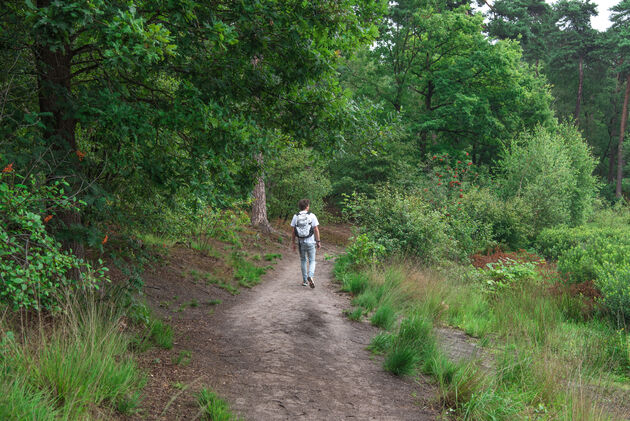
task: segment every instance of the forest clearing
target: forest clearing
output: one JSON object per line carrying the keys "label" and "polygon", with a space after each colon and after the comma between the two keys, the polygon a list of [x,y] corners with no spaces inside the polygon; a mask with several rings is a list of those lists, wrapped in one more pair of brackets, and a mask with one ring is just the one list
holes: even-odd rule
{"label": "forest clearing", "polygon": [[[10,0],[0,2],[0,388],[0,420],[340,420],[630,420],[630,185],[627,140],[630,93],[630,0],[377,0],[110,0]],[[608,16],[607,27],[592,25],[601,16]]]}

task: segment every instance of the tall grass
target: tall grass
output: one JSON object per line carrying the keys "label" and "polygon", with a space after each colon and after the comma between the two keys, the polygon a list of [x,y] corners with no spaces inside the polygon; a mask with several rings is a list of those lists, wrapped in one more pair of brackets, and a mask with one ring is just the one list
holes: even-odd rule
{"label": "tall grass", "polygon": [[[483,273],[458,267],[436,270],[420,270],[410,262],[391,262],[383,268],[356,268],[342,259],[336,270],[337,277],[348,285],[347,291],[357,291],[352,303],[377,318],[384,304],[388,312],[401,315],[400,323],[382,324],[389,331],[375,337],[370,346],[373,351],[385,355],[384,368],[396,374],[407,375],[419,371],[432,376],[439,385],[441,403],[463,419],[489,419],[506,420],[528,418],[601,420],[609,417],[603,408],[604,398],[593,390],[603,390],[620,379],[627,383],[630,376],[630,338],[627,332],[616,331],[603,320],[576,321],[567,311],[566,299],[550,293],[547,287],[535,279],[520,281],[498,292],[485,290]],[[472,335],[483,339],[492,369],[484,368],[476,361],[452,362],[437,344],[433,324],[444,324],[457,327]],[[349,288],[356,283],[361,279],[361,288]]]}
{"label": "tall grass", "polygon": [[42,326],[26,331],[17,339],[11,339],[6,320],[0,327],[0,342],[4,344],[0,350],[0,384],[4,386],[0,399],[0,419],[86,419],[97,408],[102,412],[132,413],[138,405],[144,378],[127,352],[131,341],[120,329],[120,315],[113,306],[97,303],[94,298],[86,300],[75,300],[67,306],[52,326]]}

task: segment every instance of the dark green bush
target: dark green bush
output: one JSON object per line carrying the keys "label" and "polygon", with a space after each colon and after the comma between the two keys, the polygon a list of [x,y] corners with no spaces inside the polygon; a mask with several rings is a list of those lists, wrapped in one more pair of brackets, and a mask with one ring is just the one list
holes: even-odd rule
{"label": "dark green bush", "polygon": [[612,227],[602,227],[590,224],[573,228],[565,226],[560,226],[543,230],[537,237],[535,242],[535,246],[539,253],[548,258],[553,259],[557,259],[570,249],[579,246],[584,248],[591,244],[597,243],[604,244],[610,243],[621,244],[630,244],[630,238],[628,226]]}
{"label": "dark green bush", "polygon": [[544,230],[537,239],[537,245],[541,253],[549,257],[558,259],[558,270],[565,275],[568,282],[573,283],[592,281],[602,294],[601,302],[610,313],[621,319],[628,319],[630,311],[630,228],[627,224],[614,227],[602,227],[596,223],[574,228],[560,227]]}

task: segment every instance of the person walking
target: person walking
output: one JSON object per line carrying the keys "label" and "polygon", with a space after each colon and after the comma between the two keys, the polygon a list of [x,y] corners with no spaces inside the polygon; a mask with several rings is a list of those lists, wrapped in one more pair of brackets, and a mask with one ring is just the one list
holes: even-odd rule
{"label": "person walking", "polygon": [[310,199],[301,199],[298,203],[299,212],[293,216],[291,223],[291,227],[293,227],[292,240],[292,246],[293,250],[299,249],[300,261],[301,261],[302,285],[314,288],[315,284],[313,279],[316,265],[316,249],[321,247],[318,218],[310,211]]}

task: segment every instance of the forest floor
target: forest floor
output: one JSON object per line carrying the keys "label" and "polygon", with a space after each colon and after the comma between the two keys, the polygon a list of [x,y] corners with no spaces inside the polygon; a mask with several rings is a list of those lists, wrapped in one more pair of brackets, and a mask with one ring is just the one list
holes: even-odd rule
{"label": "forest floor", "polygon": [[378,329],[367,324],[348,320],[342,311],[350,307],[349,298],[332,279],[333,257],[342,250],[332,245],[324,245],[319,252],[314,289],[302,286],[298,256],[276,242],[263,240],[256,247],[266,253],[281,252],[283,256],[263,278],[261,284],[233,295],[213,284],[201,282],[190,273],[216,273],[225,269],[221,260],[185,247],[173,247],[164,263],[145,274],[145,287],[148,303],[158,316],[169,320],[175,331],[174,347],[170,350],[154,348],[138,355],[140,365],[148,374],[141,411],[128,419],[175,420],[197,419],[201,414],[194,394],[203,387],[209,387],[229,403],[235,413],[245,420],[328,419],[428,420],[438,417],[437,388],[423,377],[401,378],[384,371],[381,366],[381,357],[373,356],[366,348]]}

